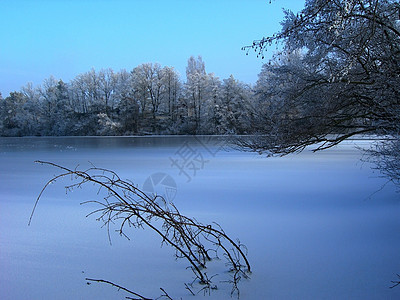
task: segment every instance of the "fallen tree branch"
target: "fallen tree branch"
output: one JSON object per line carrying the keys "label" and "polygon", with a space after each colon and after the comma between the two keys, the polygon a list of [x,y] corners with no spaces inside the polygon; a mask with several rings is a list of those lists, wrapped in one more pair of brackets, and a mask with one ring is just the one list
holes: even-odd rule
{"label": "fallen tree branch", "polygon": [[[55,176],[46,183],[36,200],[29,222],[31,225],[32,218],[39,201],[47,187],[58,179],[65,177],[70,177],[74,183],[65,187],[67,191],[83,186],[86,182],[99,186],[99,191],[103,190],[105,194],[102,200],[83,202],[96,204],[100,207],[91,212],[88,216],[96,214],[98,220],[102,221],[106,227],[110,239],[110,226],[119,223],[117,232],[122,236],[129,238],[125,230],[126,226],[136,228],[148,228],[162,238],[161,243],[172,247],[175,251],[176,258],[184,258],[189,264],[188,269],[192,270],[195,280],[188,285],[192,288],[195,283],[200,284],[200,291],[209,292],[217,288],[216,284],[211,281],[215,275],[209,276],[205,271],[208,262],[212,260],[211,253],[218,257],[222,254],[225,259],[225,265],[229,267],[232,280],[224,281],[232,284],[232,294],[239,296],[238,284],[241,278],[248,278],[251,268],[246,255],[247,249],[239,240],[235,241],[227,235],[220,225],[216,223],[205,225],[192,218],[182,215],[173,203],[169,203],[161,196],[150,196],[135,186],[132,182],[121,179],[115,172],[93,166],[85,170],[71,169],[50,162],[36,161],[38,163],[55,167],[61,170],[61,174]],[[131,291],[106,280],[94,280],[96,281],[110,284],[131,293]],[[164,291],[164,297],[170,297]],[[135,296],[141,296],[135,292]]]}

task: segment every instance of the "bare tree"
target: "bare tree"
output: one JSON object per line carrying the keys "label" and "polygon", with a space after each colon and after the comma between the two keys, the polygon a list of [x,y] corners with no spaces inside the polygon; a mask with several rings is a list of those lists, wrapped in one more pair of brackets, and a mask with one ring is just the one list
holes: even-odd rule
{"label": "bare tree", "polygon": [[[238,284],[242,278],[247,278],[251,270],[249,262],[246,255],[247,249],[239,240],[235,241],[227,235],[220,225],[216,223],[204,225],[195,219],[184,216],[173,203],[167,203],[165,199],[159,196],[150,196],[136,187],[132,182],[123,180],[113,171],[95,167],[82,171],[75,169],[70,169],[50,162],[38,161],[38,163],[53,166],[61,170],[61,173],[48,181],[36,200],[29,223],[31,223],[33,214],[42,195],[48,186],[60,178],[67,177],[71,178],[75,181],[65,189],[70,190],[88,184],[94,184],[105,191],[104,199],[86,202],[98,204],[99,208],[93,211],[88,215],[98,215],[98,220],[102,221],[108,230],[108,234],[110,239],[110,226],[119,223],[118,233],[128,239],[127,228],[147,228],[160,237],[163,245],[171,246],[175,251],[176,258],[186,260],[195,277],[193,281],[186,284],[186,288],[192,292],[200,285],[200,291],[209,292],[217,287],[213,280],[213,276],[209,276],[206,271],[207,264],[214,258],[223,257],[232,275],[228,281],[232,286],[232,294],[239,294]],[[107,282],[115,286],[118,285]]]}

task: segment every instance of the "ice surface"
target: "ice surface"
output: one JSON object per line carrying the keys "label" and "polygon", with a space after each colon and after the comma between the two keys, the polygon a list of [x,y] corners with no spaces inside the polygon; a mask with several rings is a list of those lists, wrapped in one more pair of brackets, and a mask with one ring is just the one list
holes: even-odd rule
{"label": "ice surface", "polygon": [[[331,150],[314,154],[309,152],[280,158],[269,158],[233,150],[227,151],[219,141],[186,137],[94,138],[0,138],[0,299],[123,299],[127,294],[102,284],[86,284],[84,277],[101,278],[115,282],[149,297],[159,297],[161,286],[173,297],[191,298],[182,283],[190,281],[192,275],[184,261],[174,261],[172,248],[160,247],[160,239],[148,230],[132,230],[130,242],[114,234],[110,247],[106,231],[94,217],[85,217],[94,207],[90,205],[79,205],[82,201],[96,199],[96,191],[90,187],[65,194],[64,185],[70,181],[60,181],[50,187],[40,201],[31,226],[27,225],[34,202],[45,182],[59,171],[53,168],[36,164],[34,160],[46,160],[73,168],[94,165],[114,170],[123,178],[132,179],[140,188],[150,177],[153,183],[160,181],[165,183],[154,188],[161,194],[175,185],[173,200],[182,213],[206,223],[216,221],[233,237],[238,237],[249,248],[249,258],[253,268],[252,279],[241,284],[241,299],[400,299],[400,288],[389,290],[390,283],[400,271],[400,201],[394,187],[389,184],[381,191],[369,197],[386,182],[366,164],[360,161],[362,153],[350,142]],[[230,288],[225,284],[219,283],[220,289],[206,299],[228,299]]]}

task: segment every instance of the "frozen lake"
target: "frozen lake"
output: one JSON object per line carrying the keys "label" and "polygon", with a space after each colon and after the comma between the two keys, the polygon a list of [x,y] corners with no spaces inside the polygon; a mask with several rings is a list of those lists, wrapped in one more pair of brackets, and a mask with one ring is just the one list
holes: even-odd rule
{"label": "frozen lake", "polygon": [[[400,287],[388,289],[400,269],[400,196],[390,184],[374,195],[386,182],[366,164],[360,161],[362,154],[354,145],[366,145],[366,141],[348,142],[336,148],[315,154],[309,151],[281,158],[267,158],[254,154],[225,149],[223,142],[205,137],[201,139],[185,137],[95,137],[90,138],[0,138],[0,299],[123,299],[128,294],[103,284],[86,284],[85,277],[99,278],[112,281],[148,297],[158,297],[162,286],[173,298],[192,298],[183,285],[193,277],[185,262],[174,260],[172,248],[166,247],[160,248],[160,239],[148,230],[131,230],[130,241],[112,233],[112,246],[108,241],[106,229],[92,217],[84,217],[93,209],[93,205],[79,205],[83,201],[96,199],[96,193],[89,188],[66,194],[63,186],[70,181],[61,181],[51,186],[40,201],[31,225],[27,225],[35,200],[43,186],[58,170],[51,167],[35,164],[34,160],[46,160],[72,168],[78,165],[84,169],[92,164],[115,171],[124,179],[130,179],[146,190],[153,188],[172,200],[183,214],[205,223],[217,221],[231,237],[238,238],[249,248],[248,257],[253,268],[251,279],[240,284],[241,299],[400,299]],[[230,286],[220,282],[219,289],[206,299],[229,299]],[[166,184],[154,186],[150,183],[161,176],[170,178]],[[195,299],[204,297],[201,293]]]}

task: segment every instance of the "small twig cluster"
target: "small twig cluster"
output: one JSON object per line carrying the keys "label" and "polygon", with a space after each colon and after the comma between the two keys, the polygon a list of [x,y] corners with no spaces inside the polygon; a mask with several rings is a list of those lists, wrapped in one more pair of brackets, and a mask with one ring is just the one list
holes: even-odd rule
{"label": "small twig cluster", "polygon": [[[226,281],[232,284],[231,296],[235,294],[239,297],[238,283],[243,278],[247,278],[251,270],[249,262],[246,256],[247,249],[239,240],[235,241],[228,236],[219,224],[215,223],[205,225],[192,218],[182,215],[173,203],[169,203],[162,197],[149,195],[137,188],[132,182],[123,180],[114,172],[106,169],[98,168],[94,166],[84,171],[74,170],[50,162],[36,161],[39,163],[53,166],[64,171],[48,181],[37,198],[29,223],[30,223],[37,204],[43,193],[50,184],[62,177],[71,177],[74,183],[65,188],[70,190],[88,183],[98,186],[100,190],[105,190],[105,195],[102,200],[88,201],[84,203],[96,203],[100,207],[88,215],[98,214],[97,220],[102,221],[107,228],[108,235],[110,240],[110,225],[119,223],[118,233],[129,239],[126,232],[126,227],[141,228],[148,228],[159,235],[162,239],[162,243],[174,248],[176,258],[184,258],[189,264],[188,268],[194,273],[194,281],[185,284],[186,288],[194,295],[199,283],[201,287],[198,292],[210,293],[213,289],[217,289],[217,285],[212,281],[215,275],[210,276],[206,273],[207,263],[213,259],[222,255],[232,275],[232,280]],[[98,282],[107,282],[102,280],[94,280]],[[115,284],[111,284],[119,288],[123,288]]]}
{"label": "small twig cluster", "polygon": [[377,170],[381,173],[382,177],[386,178],[388,182],[392,182],[397,188],[400,192],[400,159],[399,161],[400,153],[400,133],[395,135],[388,135],[383,139],[372,144],[369,149],[364,149],[366,156],[365,161],[375,164],[373,168]]}
{"label": "small twig cluster", "polygon": [[395,281],[397,280],[390,281],[394,284],[393,285],[389,287],[391,288],[394,288],[400,285],[400,274],[397,274],[397,276],[399,280]]}

